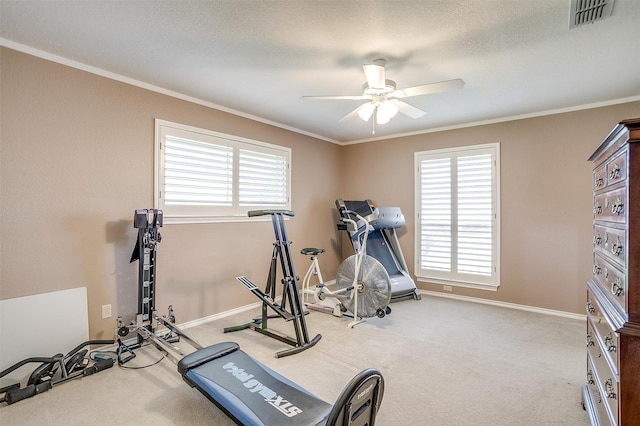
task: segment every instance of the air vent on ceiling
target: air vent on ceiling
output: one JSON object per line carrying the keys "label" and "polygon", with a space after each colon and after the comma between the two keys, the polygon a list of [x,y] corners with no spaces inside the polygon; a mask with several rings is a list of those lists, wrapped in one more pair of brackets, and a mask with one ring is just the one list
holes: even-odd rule
{"label": "air vent on ceiling", "polygon": [[570,29],[584,24],[592,23],[610,16],[612,11],[614,0],[571,0],[570,23]]}

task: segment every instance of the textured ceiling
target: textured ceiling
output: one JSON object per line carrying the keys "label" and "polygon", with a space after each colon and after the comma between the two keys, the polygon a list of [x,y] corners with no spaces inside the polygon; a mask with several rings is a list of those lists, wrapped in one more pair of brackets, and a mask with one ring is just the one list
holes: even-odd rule
{"label": "textured ceiling", "polygon": [[[640,0],[615,0],[612,17],[569,30],[570,0],[279,1],[0,1],[0,44],[70,64],[81,64],[98,73],[113,74],[182,95],[250,117],[340,143],[381,138],[575,108],[640,99]],[[326,101],[301,99],[305,95],[358,95],[365,80],[362,65],[380,57],[387,59],[387,78],[395,80],[400,88],[457,78],[466,81],[464,89],[404,99],[428,114],[415,120],[400,114],[372,133],[372,123],[356,119],[338,121],[363,102],[350,100]]]}

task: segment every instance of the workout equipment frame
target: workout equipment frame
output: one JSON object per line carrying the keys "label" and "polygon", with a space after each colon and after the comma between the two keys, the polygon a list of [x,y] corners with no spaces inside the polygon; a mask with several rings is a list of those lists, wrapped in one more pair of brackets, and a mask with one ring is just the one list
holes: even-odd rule
{"label": "workout equipment frame", "polygon": [[[369,221],[373,229],[369,234],[368,243],[368,255],[379,261],[388,273],[391,284],[391,302],[409,299],[421,300],[421,296],[414,282],[409,273],[398,239],[396,229],[403,226],[405,222],[404,216],[398,207],[374,207],[371,200],[355,201],[346,201],[342,199],[336,199],[336,207],[342,219],[349,219],[358,220],[352,212],[357,212],[360,216],[367,217],[377,210],[378,214],[376,219]],[[360,230],[350,230],[342,223],[338,223],[338,229],[347,231],[353,247],[356,252]]]}
{"label": "workout equipment frame", "polygon": [[348,216],[342,218],[342,222],[357,235],[354,246],[356,254],[351,256],[344,260],[338,269],[336,279],[336,291],[332,293],[337,296],[349,311],[353,312],[353,320],[347,325],[352,328],[369,317],[377,316],[382,319],[386,314],[391,313],[391,309],[388,305],[391,298],[391,286],[389,277],[383,266],[374,258],[367,254],[367,243],[369,234],[371,230],[370,220],[376,217],[375,212],[366,218],[353,211],[348,211]]}
{"label": "workout equipment frame", "polygon": [[[322,280],[317,255],[325,251],[324,249],[308,248],[302,249],[301,254],[311,255],[312,263],[303,281],[303,295],[307,297],[312,294],[316,303],[307,303],[309,308],[332,314],[339,317],[345,315],[354,319],[347,325],[352,328],[366,319],[375,316],[382,318],[391,312],[389,305],[391,294],[391,286],[388,274],[382,265],[374,258],[367,255],[367,242],[369,233],[373,228],[369,221],[377,219],[377,211],[373,212],[366,218],[354,211],[345,210],[346,214],[341,220],[343,227],[354,234],[353,246],[356,253],[343,261],[338,270],[335,282],[336,290],[330,290]],[[309,283],[312,275],[317,275],[320,283],[311,289]]]}
{"label": "workout equipment frame", "polygon": [[73,379],[85,377],[112,367],[115,359],[109,358],[91,360],[87,355],[88,351],[85,347],[93,345],[106,345],[113,344],[114,340],[90,340],[82,343],[65,355],[60,353],[50,357],[34,357],[25,359],[0,372],[0,379],[23,366],[32,363],[41,363],[29,376],[24,387],[18,382],[0,389],[1,394],[0,401],[10,404],[29,398],[52,389],[52,387]]}
{"label": "workout equipment frame", "polygon": [[[250,329],[290,345],[294,347],[275,353],[277,358],[295,354],[314,346],[321,338],[320,333],[310,340],[305,320],[306,313],[301,302],[298,281],[290,251],[290,242],[287,238],[286,229],[284,223],[284,216],[294,217],[294,212],[287,210],[257,210],[248,212],[249,217],[271,215],[275,239],[265,291],[261,291],[258,287],[245,276],[240,276],[236,279],[241,283],[262,301],[261,316],[248,323],[224,328],[224,332],[232,332],[246,329]],[[286,335],[276,330],[268,328],[268,319],[281,318],[293,324],[295,338]],[[282,276],[281,282],[283,286],[280,303],[276,303],[276,279],[279,259],[281,268]],[[269,315],[269,308],[276,314]]]}
{"label": "workout equipment frame", "polygon": [[[124,324],[121,317],[117,318],[118,349],[117,354],[118,363],[122,365],[135,357],[134,350],[146,343],[151,343],[166,356],[172,358],[176,363],[179,359],[176,354],[181,356],[185,355],[181,350],[172,344],[182,338],[188,342],[196,349],[202,349],[201,345],[194,339],[175,326],[175,317],[172,306],[168,306],[168,314],[164,317],[158,314],[155,308],[156,275],[156,257],[158,245],[161,241],[161,235],[158,229],[163,226],[163,211],[158,209],[140,209],[135,211],[133,225],[138,231],[136,243],[131,256],[130,262],[138,261],[138,311],[135,321],[128,325]],[[123,342],[120,337],[127,337],[131,331],[136,333],[136,342],[128,345]],[[166,329],[163,335],[156,333],[158,325],[163,325]]]}
{"label": "workout equipment frame", "polygon": [[[304,305],[310,309],[316,310],[325,313],[329,313],[337,317],[341,317],[346,313],[346,309],[342,303],[334,296],[330,295],[330,291],[327,287],[328,284],[323,279],[318,258],[318,256],[326,251],[321,248],[306,247],[301,250],[302,255],[310,256],[311,263],[303,279],[302,288],[302,296]],[[317,279],[318,283],[314,286],[311,285],[311,280],[314,275]]]}

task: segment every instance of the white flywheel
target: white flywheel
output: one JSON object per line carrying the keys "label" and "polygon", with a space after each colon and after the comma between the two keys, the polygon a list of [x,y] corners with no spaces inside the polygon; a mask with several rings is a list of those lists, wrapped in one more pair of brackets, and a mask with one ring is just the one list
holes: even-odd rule
{"label": "white flywheel", "polygon": [[[349,311],[362,318],[369,318],[377,315],[380,316],[380,311],[384,312],[387,308],[391,298],[391,285],[389,275],[381,263],[369,255],[365,256],[359,271],[357,283],[357,288],[349,292],[342,293],[338,298]],[[356,272],[356,255],[353,255],[344,260],[338,269],[336,279],[336,290],[340,290],[348,288],[354,285],[354,279]],[[357,312],[353,311],[355,303],[354,298],[357,291]]]}

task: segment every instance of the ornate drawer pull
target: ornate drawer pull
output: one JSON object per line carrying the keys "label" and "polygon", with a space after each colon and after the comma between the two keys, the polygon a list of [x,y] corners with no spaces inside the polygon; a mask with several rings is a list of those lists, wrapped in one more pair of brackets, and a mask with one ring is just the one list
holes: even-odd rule
{"label": "ornate drawer pull", "polygon": [[593,372],[590,370],[588,370],[587,373],[587,383],[591,385],[594,385],[595,383],[595,381],[593,377]]}
{"label": "ornate drawer pull", "polygon": [[624,288],[622,284],[621,283],[620,277],[617,277],[616,280],[611,283],[611,294],[617,297],[621,296],[624,292]]}
{"label": "ornate drawer pull", "polygon": [[594,346],[594,342],[591,333],[587,333],[586,340],[586,345],[587,347]]}
{"label": "ornate drawer pull", "polygon": [[596,175],[594,179],[594,187],[597,188],[602,187],[604,184],[604,180],[602,176],[598,175]]}
{"label": "ornate drawer pull", "polygon": [[619,256],[622,254],[623,250],[622,242],[620,238],[618,237],[616,242],[612,244],[611,251],[612,254]]}
{"label": "ornate drawer pull", "polygon": [[617,197],[615,201],[612,205],[611,208],[611,212],[616,215],[621,215],[624,211],[624,206],[621,198]]}
{"label": "ornate drawer pull", "polygon": [[601,268],[596,262],[593,266],[593,274],[596,275],[600,275],[601,271]]}
{"label": "ornate drawer pull", "polygon": [[595,311],[595,309],[590,299],[587,303],[586,309],[588,313],[594,313]]}
{"label": "ornate drawer pull", "polygon": [[602,214],[602,210],[603,210],[601,205],[596,204],[593,209],[593,213],[596,215]]}
{"label": "ornate drawer pull", "polygon": [[614,162],[613,167],[609,172],[609,179],[614,180],[612,179],[616,179],[620,177],[620,167],[615,164]]}
{"label": "ornate drawer pull", "polygon": [[605,386],[605,391],[607,398],[614,399],[616,399],[616,394],[614,391],[613,382],[611,378],[607,379],[604,386]]}
{"label": "ornate drawer pull", "polygon": [[593,236],[593,244],[596,245],[601,245],[602,243],[602,237],[598,234],[600,233],[595,233],[597,234]]}
{"label": "ornate drawer pull", "polygon": [[616,352],[617,348],[614,342],[615,342],[613,335],[609,333],[605,336],[604,341],[605,339],[605,345],[606,345],[609,352]]}

